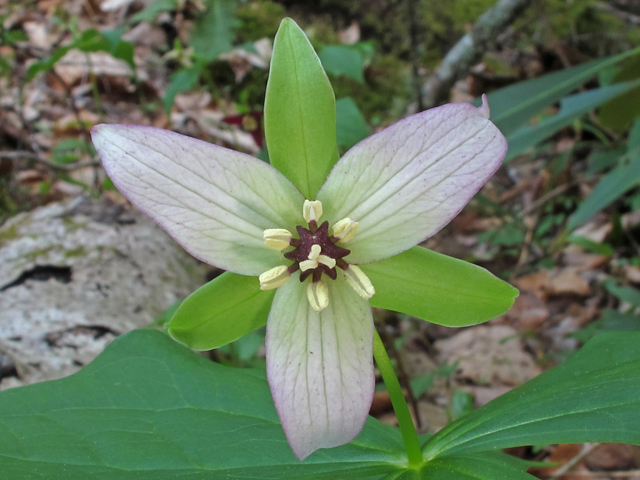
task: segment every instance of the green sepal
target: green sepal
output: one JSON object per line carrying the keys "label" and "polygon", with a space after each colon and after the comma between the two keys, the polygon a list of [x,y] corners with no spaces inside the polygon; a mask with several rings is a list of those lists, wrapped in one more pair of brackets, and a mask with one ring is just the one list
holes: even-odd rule
{"label": "green sepal", "polygon": [[396,256],[371,264],[360,267],[368,275],[377,292],[370,300],[372,306],[401,312],[415,316],[435,324],[456,327],[478,324],[499,316],[509,310],[518,294],[518,290],[495,276],[486,270],[473,264],[437,253],[421,247],[415,247]]}
{"label": "green sepal", "polygon": [[301,192],[308,199],[312,201],[338,157],[336,138],[336,113],[334,93],[318,57],[306,36],[293,20],[285,18],[282,22],[275,38],[264,108],[264,128],[271,164],[283,173]]}
{"label": "green sepal", "polygon": [[184,300],[165,328],[173,338],[195,350],[208,350],[222,346],[234,341],[253,330],[262,326],[266,323],[275,290],[265,291],[260,290],[258,278],[226,272],[201,287]]}

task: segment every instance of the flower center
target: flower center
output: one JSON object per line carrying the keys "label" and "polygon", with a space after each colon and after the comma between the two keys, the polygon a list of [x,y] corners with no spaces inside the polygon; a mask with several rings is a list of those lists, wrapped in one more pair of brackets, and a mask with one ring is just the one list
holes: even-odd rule
{"label": "flower center", "polygon": [[295,226],[299,238],[294,238],[289,230],[276,228],[264,230],[264,238],[265,246],[280,251],[292,246],[294,249],[282,254],[285,258],[294,262],[289,266],[283,265],[275,267],[260,275],[260,288],[264,290],[273,289],[285,284],[293,273],[300,269],[300,281],[303,282],[311,276],[311,282],[307,287],[307,295],[312,308],[319,312],[329,304],[328,288],[321,279],[323,274],[335,281],[338,275],[336,267],[342,268],[346,282],[364,299],[369,299],[376,291],[366,275],[359,267],[349,264],[344,258],[352,251],[336,244],[349,242],[356,234],[359,224],[348,218],[341,220],[334,225],[330,234],[328,220],[318,226],[318,222],[323,212],[321,202],[305,200],[303,207],[303,216],[309,227]]}
{"label": "flower center", "polygon": [[341,259],[351,253],[348,249],[336,245],[338,238],[329,236],[329,222],[325,221],[318,227],[315,221],[310,222],[309,228],[299,226],[295,227],[299,235],[299,239],[292,239],[291,245],[295,247],[292,251],[285,253],[284,257],[295,262],[293,266],[297,267],[293,270],[301,269],[300,280],[304,282],[311,274],[314,282],[320,281],[323,273],[335,280],[337,276],[336,268],[337,260]]}

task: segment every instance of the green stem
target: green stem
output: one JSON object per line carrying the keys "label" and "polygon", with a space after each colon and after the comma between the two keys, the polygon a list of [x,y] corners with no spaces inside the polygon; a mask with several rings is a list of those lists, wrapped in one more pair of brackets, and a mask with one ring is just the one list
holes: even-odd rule
{"label": "green stem", "polygon": [[374,357],[386,386],[395,412],[404,441],[409,463],[409,467],[416,467],[424,463],[416,430],[400,385],[390,360],[383,343],[377,331],[375,331],[374,342]]}

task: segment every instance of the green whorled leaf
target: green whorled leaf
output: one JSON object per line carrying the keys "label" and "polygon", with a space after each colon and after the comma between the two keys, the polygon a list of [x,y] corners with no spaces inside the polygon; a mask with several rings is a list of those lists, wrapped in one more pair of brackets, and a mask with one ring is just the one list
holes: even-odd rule
{"label": "green whorled leaf", "polygon": [[122,36],[124,33],[124,28],[117,28],[117,29],[101,32],[104,37],[108,40],[110,46],[109,53],[115,58],[126,62],[135,74],[134,49],[134,45],[130,42],[122,40]]}
{"label": "green whorled leaf", "polygon": [[636,81],[605,86],[600,88],[581,93],[564,98],[561,102],[561,107],[559,113],[543,120],[536,125],[524,126],[506,136],[510,147],[504,161],[509,161],[557,132],[581,117],[586,113],[606,102],[639,86],[640,81]]}
{"label": "green whorled leaf", "polygon": [[640,331],[640,316],[634,314],[630,312],[621,312],[611,309],[604,309],[600,320],[593,324],[597,324],[595,330],[598,332],[615,332]]}
{"label": "green whorled leaf", "polygon": [[496,317],[509,310],[518,294],[518,290],[496,277],[486,270],[473,264],[437,253],[421,247],[415,247],[398,255],[382,261],[361,266],[362,270],[368,275],[377,292],[370,300],[372,306],[406,313],[436,324],[454,327],[466,326],[481,323]]}
{"label": "green whorled leaf", "polygon": [[131,17],[131,22],[138,22],[145,21],[150,22],[154,20],[159,14],[165,11],[170,11],[178,9],[178,0],[155,0],[149,4],[141,11]]}
{"label": "green whorled leaf", "polygon": [[193,87],[197,81],[199,77],[203,67],[201,63],[198,63],[192,67],[178,71],[171,76],[171,82],[165,91],[165,93],[162,99],[164,109],[166,114],[169,114],[173,105],[176,95],[177,95]]}
{"label": "green whorled leaf", "polygon": [[275,290],[266,291],[260,290],[258,278],[226,272],[198,289],[183,301],[165,328],[172,337],[195,350],[208,350],[225,345],[262,326],[266,323]]}
{"label": "green whorled leaf", "polygon": [[613,295],[619,299],[630,304],[635,307],[640,307],[640,291],[632,287],[618,284],[612,280],[608,280],[604,282],[604,287]]}
{"label": "green whorled leaf", "polygon": [[207,8],[206,12],[197,19],[189,39],[189,43],[194,49],[196,56],[206,62],[210,62],[216,58],[221,54],[229,51],[232,49],[234,22],[233,14],[235,9],[236,4],[235,0],[207,0],[206,3]]}
{"label": "green whorled leaf", "polygon": [[345,76],[353,79],[360,83],[364,83],[363,71],[364,67],[362,56],[357,50],[352,47],[341,45],[330,45],[322,48],[318,55],[326,72],[335,76]]}
{"label": "green whorled leaf", "polygon": [[610,204],[630,189],[640,183],[640,118],[635,121],[629,136],[628,153],[627,151],[628,162],[613,169],[604,176],[589,195],[579,207],[569,220],[567,229],[571,230],[590,219],[593,215]]}
{"label": "green whorled leaf", "polygon": [[615,56],[590,62],[557,72],[507,87],[488,95],[489,104],[491,108],[491,119],[500,129],[507,138],[519,128],[544,109],[559,100],[604,69],[625,59],[640,53],[640,47]]}
{"label": "green whorled leaf", "polygon": [[371,134],[371,131],[357,105],[351,97],[344,97],[336,101],[336,124],[337,144],[343,148],[348,149]]}
{"label": "green whorled leaf", "polygon": [[264,109],[264,126],[271,164],[291,180],[307,199],[314,200],[317,192],[337,159],[335,98],[329,81],[316,54],[304,33],[293,20],[286,18],[282,22],[275,39]]}
{"label": "green whorled leaf", "polygon": [[273,405],[266,380],[251,370],[232,369],[211,362],[185,348],[159,332],[151,330],[137,330],[118,338],[93,362],[71,377],[0,392],[0,469],[3,479],[94,480],[163,480],[186,478],[191,480],[268,479],[355,479],[380,477],[399,469],[405,459],[400,433],[370,418],[359,437],[349,445],[330,450],[320,450],[302,463],[296,459],[287,443]]}
{"label": "green whorled leaf", "polygon": [[457,455],[508,447],[556,443],[615,442],[640,444],[640,348],[640,332],[602,333],[591,340],[567,362],[541,375],[454,422],[431,438],[423,448],[426,460],[447,455]]}
{"label": "green whorled leaf", "polygon": [[[598,113],[598,116],[602,125],[622,133],[626,130],[636,117],[640,115],[640,85],[630,91],[608,102],[601,107]],[[612,78],[612,82],[616,83],[630,81],[637,79],[640,75],[640,55],[630,59],[624,63],[618,73]]]}
{"label": "green whorled leaf", "polygon": [[526,461],[497,451],[495,452],[484,452],[477,454],[439,457],[429,462],[421,470],[417,478],[422,480],[530,480],[537,478],[525,472],[528,468],[543,464]]}

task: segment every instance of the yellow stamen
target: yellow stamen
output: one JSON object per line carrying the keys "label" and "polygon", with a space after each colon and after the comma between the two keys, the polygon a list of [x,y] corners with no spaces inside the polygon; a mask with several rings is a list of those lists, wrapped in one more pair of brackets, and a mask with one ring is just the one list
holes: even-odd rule
{"label": "yellow stamen", "polygon": [[362,298],[366,300],[372,297],[375,293],[375,289],[367,275],[358,267],[354,265],[350,265],[344,272],[346,281]]}
{"label": "yellow stamen", "polygon": [[318,221],[323,213],[322,203],[319,201],[313,201],[305,200],[303,207],[303,216],[306,222],[309,223],[312,221]]}
{"label": "yellow stamen", "polygon": [[341,242],[345,243],[349,241],[354,237],[357,232],[359,227],[359,223],[354,221],[347,217],[339,221],[333,226],[332,231],[333,236],[339,238]]}
{"label": "yellow stamen", "polygon": [[263,234],[264,244],[269,248],[279,251],[281,251],[290,246],[290,242],[292,235],[288,230],[279,228],[269,229],[264,230]]}
{"label": "yellow stamen", "polygon": [[288,270],[287,266],[282,265],[273,268],[263,273],[259,276],[260,288],[262,290],[269,290],[277,288],[283,285],[288,282],[291,276]]}
{"label": "yellow stamen", "polygon": [[307,297],[310,304],[313,309],[317,312],[319,312],[328,306],[329,302],[328,288],[324,282],[319,281],[317,282],[312,282],[308,285],[307,290]]}

